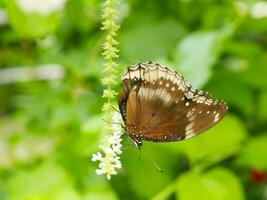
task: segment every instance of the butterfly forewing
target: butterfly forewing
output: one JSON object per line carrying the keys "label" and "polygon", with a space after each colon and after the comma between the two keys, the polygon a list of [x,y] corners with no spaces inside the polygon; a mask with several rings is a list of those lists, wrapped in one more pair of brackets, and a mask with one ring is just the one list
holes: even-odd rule
{"label": "butterfly forewing", "polygon": [[122,75],[122,88],[119,97],[119,108],[122,115],[124,122],[126,119],[126,108],[127,100],[129,96],[130,91],[136,86],[137,87],[139,87],[141,83],[141,75],[143,72],[141,71],[145,70],[138,65],[137,66],[133,66],[126,69],[124,73]]}
{"label": "butterfly forewing", "polygon": [[223,101],[215,101],[206,93],[199,90],[193,89],[191,85],[183,79],[182,75],[156,64],[149,62],[127,68],[122,77],[122,90],[119,99],[119,107],[127,128],[127,134],[136,141],[148,140],[153,141],[174,141],[192,137],[206,130],[218,122],[225,115],[227,108]]}

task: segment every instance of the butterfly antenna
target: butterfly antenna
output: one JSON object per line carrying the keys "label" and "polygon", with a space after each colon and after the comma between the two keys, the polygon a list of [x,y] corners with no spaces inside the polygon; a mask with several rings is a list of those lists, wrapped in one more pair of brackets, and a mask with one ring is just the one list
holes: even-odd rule
{"label": "butterfly antenna", "polygon": [[117,108],[112,105],[111,106],[112,108],[119,113],[121,112],[117,109]]}
{"label": "butterfly antenna", "polygon": [[139,148],[139,155],[138,160],[140,161],[141,160],[141,156],[142,148]]}
{"label": "butterfly antenna", "polygon": [[117,123],[108,121],[104,119],[101,119],[105,122],[110,124],[114,124],[123,125],[121,123]]}
{"label": "butterfly antenna", "polygon": [[[143,154],[145,154],[146,157],[152,162],[154,166],[159,172],[163,173],[164,172],[158,164],[150,157],[151,153],[152,152],[148,151],[148,149],[146,149],[148,152],[150,154],[148,155],[149,154],[146,154],[145,150]],[[140,150],[140,155],[141,153],[141,148]]]}

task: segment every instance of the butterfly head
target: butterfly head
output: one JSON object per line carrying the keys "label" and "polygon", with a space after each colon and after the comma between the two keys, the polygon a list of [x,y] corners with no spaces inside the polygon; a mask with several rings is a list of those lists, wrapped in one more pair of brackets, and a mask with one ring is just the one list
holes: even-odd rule
{"label": "butterfly head", "polygon": [[142,144],[143,144],[141,140],[139,141],[140,140],[135,140],[134,142],[135,146],[139,149],[141,149]]}
{"label": "butterfly head", "polygon": [[[136,126],[132,127],[134,126],[130,126],[128,127],[121,124],[122,128],[125,132],[123,133],[127,134],[128,137],[133,141],[135,146],[139,149],[141,149],[142,143],[143,145],[142,139],[142,135],[140,134],[140,130],[138,135],[137,127]],[[128,131],[130,131],[131,134],[130,135]],[[131,127],[133,128],[128,128]]]}
{"label": "butterfly head", "polygon": [[142,145],[143,136],[142,131],[138,129],[139,128],[135,126],[131,126],[131,125],[127,127],[127,131],[126,131],[129,138],[131,138],[134,142],[135,146],[140,149]]}

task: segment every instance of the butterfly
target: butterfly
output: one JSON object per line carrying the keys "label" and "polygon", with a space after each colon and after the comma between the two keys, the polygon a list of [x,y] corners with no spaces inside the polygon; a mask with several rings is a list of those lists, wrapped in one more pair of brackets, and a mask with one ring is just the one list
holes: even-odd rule
{"label": "butterfly", "polygon": [[142,146],[142,141],[165,142],[177,141],[187,139],[197,135],[205,131],[220,121],[225,115],[228,109],[226,103],[221,100],[213,100],[208,93],[193,88],[190,83],[185,80],[181,74],[155,63],[150,62],[140,63],[136,65],[128,67],[121,76],[122,82],[122,88],[120,92],[118,102],[121,115],[125,124],[125,129],[127,134],[135,143],[138,148]]}

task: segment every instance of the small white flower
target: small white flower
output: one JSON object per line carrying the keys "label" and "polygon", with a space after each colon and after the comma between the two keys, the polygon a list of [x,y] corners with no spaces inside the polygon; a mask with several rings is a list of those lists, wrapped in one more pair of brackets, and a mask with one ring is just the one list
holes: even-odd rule
{"label": "small white flower", "polygon": [[66,2],[66,0],[16,0],[17,4],[21,9],[23,11],[26,13],[37,13],[41,15],[48,15],[53,12],[60,11],[64,6]]}
{"label": "small white flower", "polygon": [[121,166],[121,161],[120,161],[118,156],[115,160],[116,169],[117,168],[121,168],[122,164]]}
{"label": "small white flower", "polygon": [[122,145],[119,143],[117,144],[113,144],[112,147],[115,153],[116,152],[117,154],[121,154],[122,153],[121,149]]}
{"label": "small white flower", "polygon": [[96,174],[100,175],[104,173],[103,172],[101,169],[96,169]]}
{"label": "small white flower", "polygon": [[260,1],[256,3],[252,6],[251,12],[251,16],[254,18],[258,19],[262,18],[267,17],[267,2],[263,1]]}
{"label": "small white flower", "polygon": [[114,135],[110,137],[109,136],[108,140],[110,144],[115,144],[120,142],[121,140],[119,135]]}
{"label": "small white flower", "polygon": [[92,155],[92,159],[90,159],[94,162],[98,160],[101,161],[102,157],[102,155],[99,151],[98,153]]}
{"label": "small white flower", "polygon": [[[121,127],[117,124],[113,124],[112,127],[115,133],[118,134],[120,133],[121,129]],[[114,119],[113,118],[113,120],[114,120]]]}
{"label": "small white flower", "polygon": [[[119,122],[121,121],[121,116],[118,112],[114,112],[116,113],[113,113],[112,117],[114,122],[116,121]],[[118,126],[118,123],[117,124]]]}
{"label": "small white flower", "polygon": [[112,127],[112,134],[108,135],[107,136],[103,138],[103,140],[99,146],[100,148],[103,152],[103,155],[99,152],[95,154],[92,155],[92,161],[100,161],[99,165],[99,169],[96,170],[96,174],[100,175],[102,174],[106,174],[107,179],[110,180],[111,179],[111,175],[113,175],[117,174],[116,169],[120,169],[122,167],[119,155],[122,153],[121,148],[122,147],[121,142],[122,141],[121,137],[123,133],[121,129],[120,123],[122,122],[121,120],[121,116],[117,113],[113,113],[112,115],[112,119],[114,123]]}

